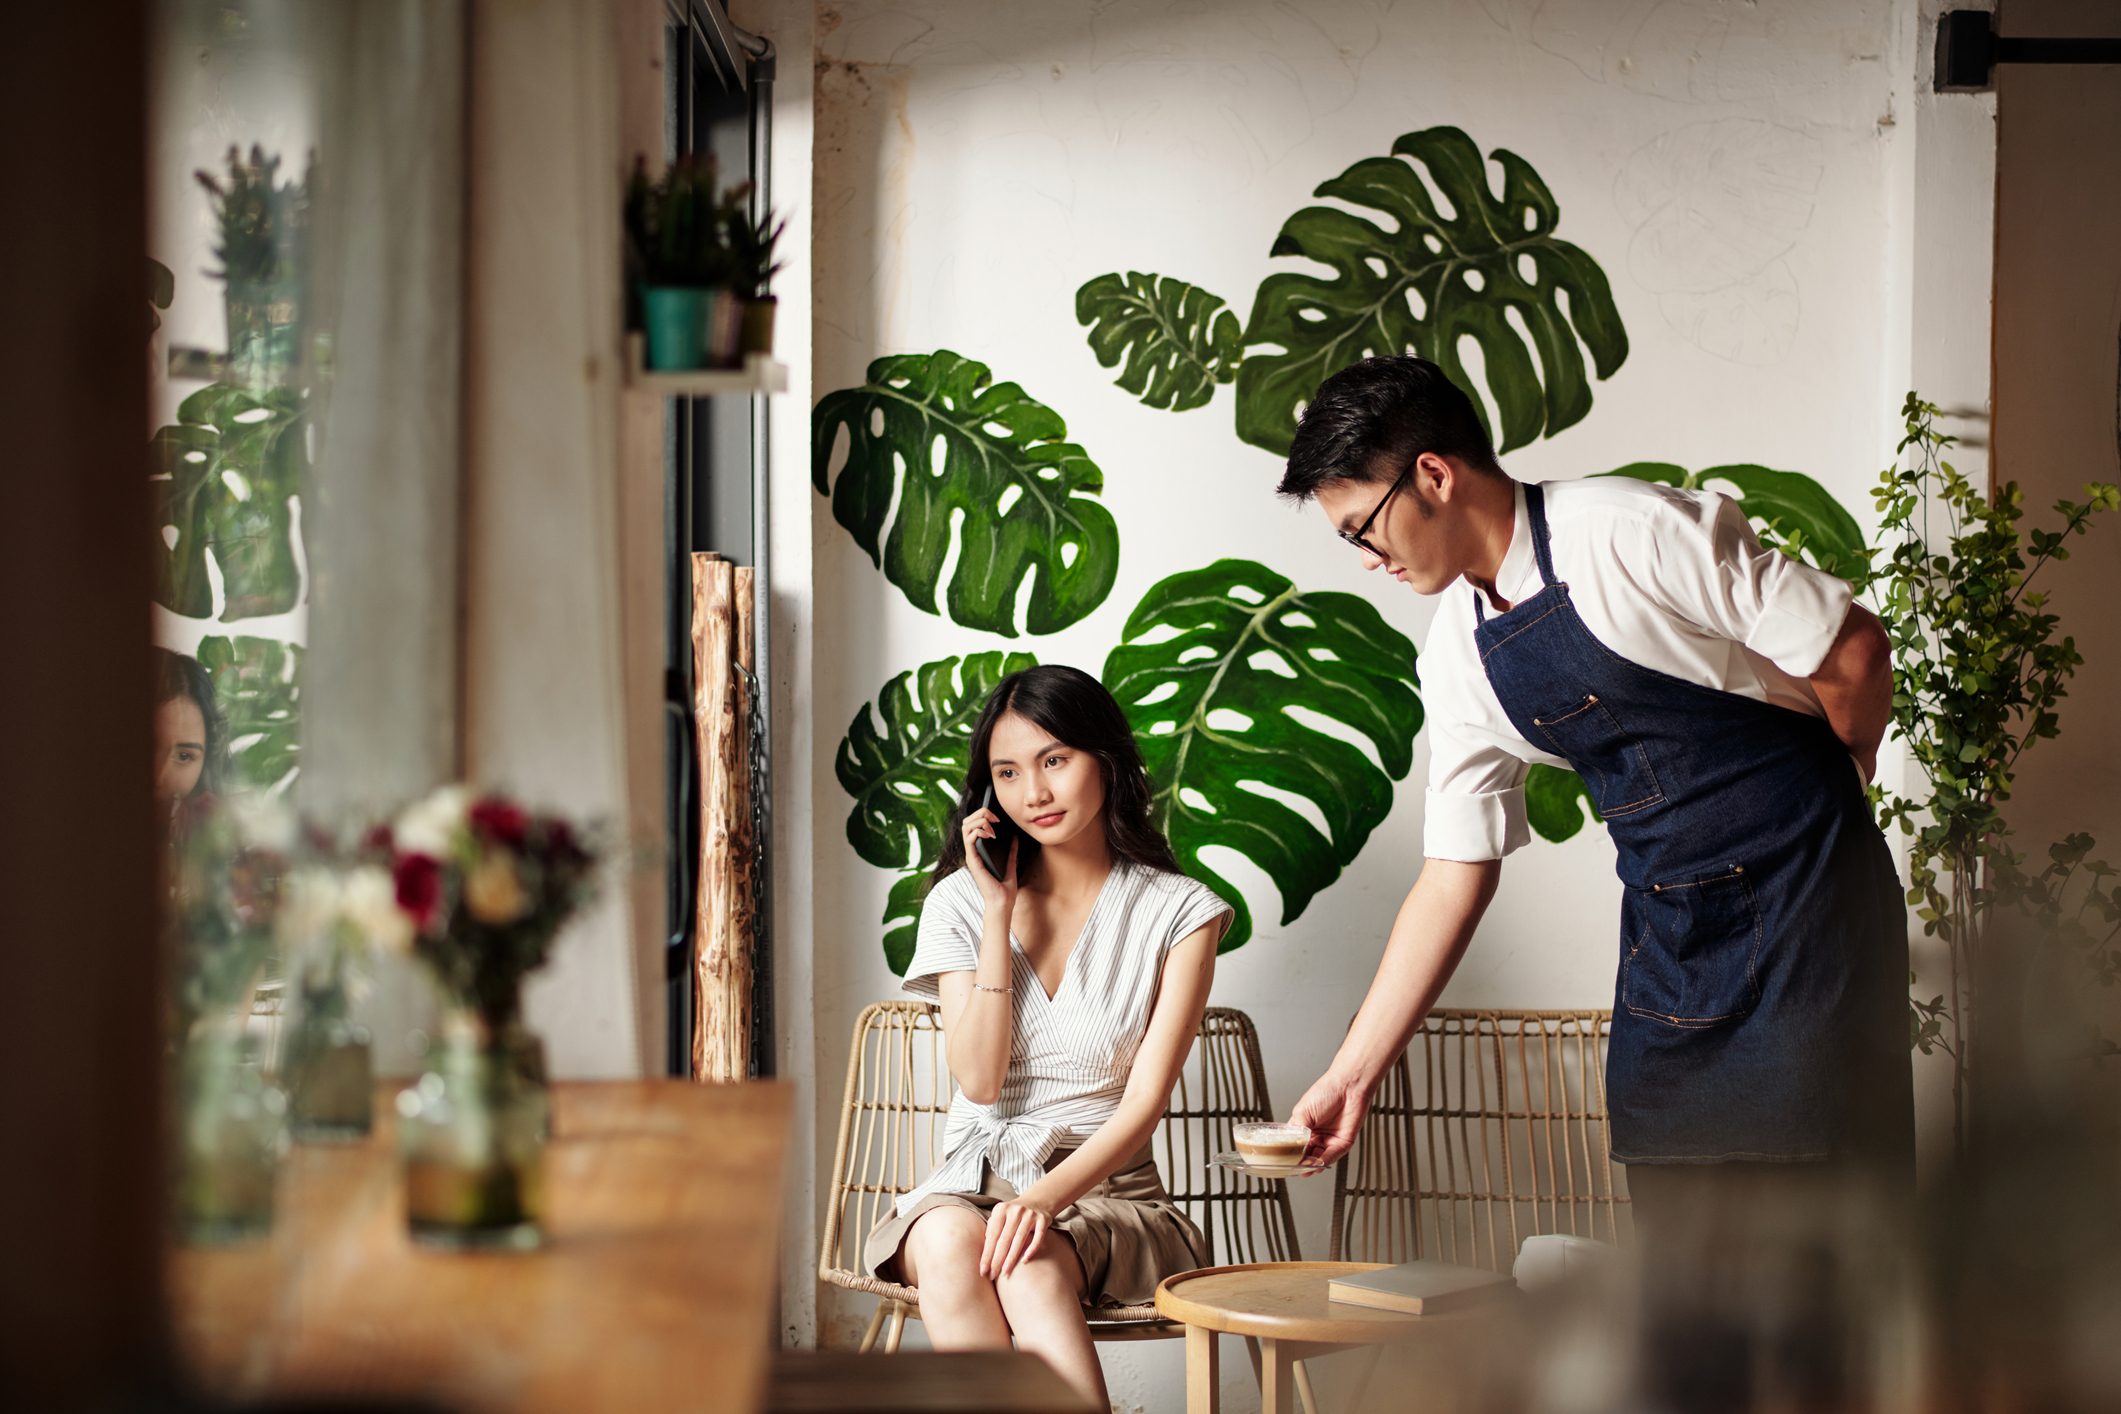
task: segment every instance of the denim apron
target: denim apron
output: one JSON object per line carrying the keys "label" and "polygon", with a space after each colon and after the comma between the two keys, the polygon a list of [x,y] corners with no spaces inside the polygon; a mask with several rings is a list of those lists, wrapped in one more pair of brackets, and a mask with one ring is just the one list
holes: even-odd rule
{"label": "denim apron", "polygon": [[1902,887],[1848,751],[1823,719],[1670,676],[1620,657],[1588,631],[1553,569],[1542,489],[1524,486],[1542,590],[1492,618],[1475,592],[1476,640],[1485,672],[1509,718],[1526,740],[1567,759],[1583,778],[1615,842],[1623,886],[1619,968],[1606,1080],[1613,1158],[1630,1164],[1871,1159],[1899,1169],[1912,1162],[1912,1105],[1907,1014],[1908,949]]}

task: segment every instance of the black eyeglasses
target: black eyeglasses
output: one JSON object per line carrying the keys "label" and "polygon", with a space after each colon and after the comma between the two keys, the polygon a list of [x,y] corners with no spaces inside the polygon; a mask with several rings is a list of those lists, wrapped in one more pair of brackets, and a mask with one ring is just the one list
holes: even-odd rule
{"label": "black eyeglasses", "polygon": [[1343,540],[1360,550],[1380,560],[1388,558],[1384,553],[1368,542],[1366,535],[1386,506],[1406,482],[1416,468],[1417,457],[1415,461],[1410,461],[1360,526],[1353,531],[1340,530],[1336,532]]}

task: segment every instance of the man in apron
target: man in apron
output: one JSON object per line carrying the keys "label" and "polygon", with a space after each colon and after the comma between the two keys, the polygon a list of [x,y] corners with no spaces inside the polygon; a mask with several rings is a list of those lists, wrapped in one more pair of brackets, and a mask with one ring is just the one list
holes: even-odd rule
{"label": "man in apron", "polygon": [[[1564,765],[1580,773],[1615,845],[1623,889],[1612,1031],[1605,1072],[1614,1159],[1626,1162],[1638,1223],[1649,1226],[1699,1192],[1757,1176],[1839,1172],[1843,1160],[1899,1182],[1912,1164],[1912,1110],[1906,1015],[1907,941],[1901,885],[1864,793],[1890,712],[1890,644],[1844,582],[1759,545],[1741,510],[1724,496],[1611,477],[1531,485],[1505,476],[1468,398],[1430,362],[1402,357],[1367,359],[1328,380],[1303,415],[1279,492],[1316,503],[1365,561],[1422,594],[1444,596],[1420,660],[1431,757],[1423,870],[1397,917],[1375,980],[1333,1063],[1293,1111],[1319,1133],[1312,1158],[1329,1164],[1352,1144],[1374,1089],[1443,989],[1497,887],[1502,857],[1528,841],[1523,788],[1531,763]],[[1585,922],[1562,908],[1551,919],[1558,946],[1577,942]]]}

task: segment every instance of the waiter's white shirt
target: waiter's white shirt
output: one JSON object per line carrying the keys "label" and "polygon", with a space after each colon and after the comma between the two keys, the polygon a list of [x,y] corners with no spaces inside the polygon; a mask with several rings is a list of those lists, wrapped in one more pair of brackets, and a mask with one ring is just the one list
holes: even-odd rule
{"label": "waiter's white shirt", "polygon": [[[1554,569],[1589,632],[1620,657],[1678,678],[1818,716],[1825,715],[1807,678],[1819,669],[1851,606],[1850,584],[1760,544],[1739,505],[1719,492],[1685,490],[1621,477],[1542,483]],[[1529,841],[1524,785],[1532,763],[1569,764],[1524,739],[1507,718],[1481,664],[1474,637],[1476,588],[1462,578],[1445,589],[1419,663],[1431,756],[1423,848],[1429,858],[1462,861],[1497,860]],[[1518,484],[1513,534],[1496,579],[1496,593],[1519,604],[1542,588],[1522,483]]]}

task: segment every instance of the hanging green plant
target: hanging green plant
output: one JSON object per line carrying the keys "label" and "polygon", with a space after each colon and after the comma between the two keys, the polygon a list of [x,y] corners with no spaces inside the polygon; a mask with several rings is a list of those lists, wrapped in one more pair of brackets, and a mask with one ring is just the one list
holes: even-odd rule
{"label": "hanging green plant", "polygon": [[300,582],[295,550],[293,498],[299,495],[307,462],[303,395],[288,387],[256,391],[215,383],[188,397],[179,407],[177,423],[160,429],[151,441],[151,472],[158,567],[155,600],[176,614],[197,619],[214,615],[207,559],[218,568],[226,599],[219,617],[224,622],[287,612],[299,602]]}
{"label": "hanging green plant", "polygon": [[1117,384],[1152,408],[1180,411],[1207,405],[1218,385],[1232,381],[1243,356],[1239,320],[1220,297],[1170,277],[1130,272],[1097,276],[1077,290],[1077,321],[1090,329],[1089,343],[1102,367],[1125,365]]}
{"label": "hanging green plant", "polygon": [[[1120,537],[1111,513],[1099,500],[1104,474],[1080,446],[1067,441],[1064,419],[1013,383],[993,383],[989,367],[945,350],[930,354],[886,356],[870,364],[864,385],[827,394],[814,411],[813,484],[832,498],[834,517],[916,608],[935,614],[944,566],[954,543],[959,555],[947,591],[948,617],[963,626],[1016,637],[1019,593],[1026,595],[1023,629],[1033,634],[1051,634],[1082,619],[1104,601],[1116,577]],[[834,479],[834,459],[843,444],[846,455]]]}
{"label": "hanging green plant", "polygon": [[[1282,923],[1289,923],[1353,860],[1390,809],[1393,783],[1406,777],[1421,716],[1413,643],[1388,625],[1367,600],[1346,593],[1298,591],[1290,581],[1256,562],[1228,559],[1160,581],[1137,604],[1104,667],[1103,680],[1129,715],[1154,787],[1153,817],[1189,874],[1217,889],[1237,910],[1222,950],[1240,947],[1252,934],[1251,912],[1240,891],[1203,861],[1203,850],[1219,846],[1243,854],[1271,877],[1282,897]],[[1334,722],[1369,741],[1378,762],[1356,745],[1322,728]],[[1307,801],[1325,823],[1322,831],[1281,796]]]}
{"label": "hanging green plant", "polygon": [[856,803],[845,824],[849,843],[865,861],[885,869],[931,868],[938,859],[944,835],[955,826],[954,809],[967,771],[970,732],[987,698],[1005,676],[1036,664],[1030,654],[989,652],[936,660],[891,678],[873,704],[865,704],[852,721],[837,753],[837,779]]}

